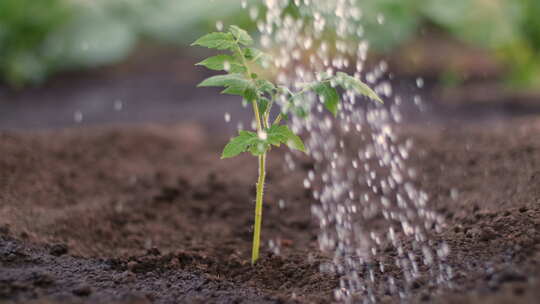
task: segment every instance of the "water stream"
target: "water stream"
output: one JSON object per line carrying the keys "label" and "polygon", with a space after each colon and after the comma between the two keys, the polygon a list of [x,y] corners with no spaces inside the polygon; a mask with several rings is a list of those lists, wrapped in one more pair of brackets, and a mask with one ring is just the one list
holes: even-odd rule
{"label": "water stream", "polygon": [[[452,268],[445,262],[450,252],[447,244],[437,242],[431,235],[442,230],[444,226],[443,218],[429,208],[429,197],[415,181],[417,172],[407,164],[407,159],[415,150],[413,141],[397,136],[395,132],[402,119],[399,106],[403,103],[413,103],[421,110],[423,101],[417,96],[408,100],[394,94],[387,77],[388,65],[381,61],[368,70],[365,66],[370,43],[364,39],[362,2],[354,0],[263,0],[264,9],[243,1],[242,5],[257,23],[261,45],[275,56],[272,68],[277,72],[277,82],[296,90],[300,84],[316,80],[321,73],[332,74],[338,71],[345,71],[367,82],[386,101],[384,106],[372,102],[351,92],[343,92],[341,107],[337,119],[325,113],[321,101],[314,95],[305,99],[311,110],[309,118],[292,118],[292,127],[306,136],[310,157],[316,161],[315,168],[308,173],[302,185],[313,193],[312,212],[320,225],[319,240],[320,250],[333,255],[333,263],[321,266],[321,271],[331,274],[336,273],[340,276],[340,286],[335,291],[335,300],[352,303],[374,303],[378,301],[377,295],[384,294],[406,299],[418,279],[435,286],[449,283],[452,276]],[[295,170],[295,155],[289,154],[286,158],[289,169]],[[383,26],[385,19],[381,14],[376,20]],[[383,259],[382,251],[390,253],[391,259]],[[423,84],[420,78],[416,83],[420,88]]]}

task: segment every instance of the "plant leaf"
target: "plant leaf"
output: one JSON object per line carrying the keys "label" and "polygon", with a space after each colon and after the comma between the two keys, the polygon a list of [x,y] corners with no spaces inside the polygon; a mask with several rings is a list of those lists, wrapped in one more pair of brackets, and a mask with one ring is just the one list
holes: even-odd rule
{"label": "plant leaf", "polygon": [[258,99],[258,95],[257,88],[252,84],[254,83],[249,82],[242,95],[244,98],[246,100],[252,102],[250,101],[256,100]]}
{"label": "plant leaf", "polygon": [[233,73],[244,73],[246,70],[246,68],[232,56],[228,55],[218,55],[206,59],[203,61],[195,64],[199,66],[204,66],[209,69],[219,71],[221,70]]}
{"label": "plant leaf", "polygon": [[358,79],[347,74],[342,72],[338,72],[335,76],[334,81],[345,89],[348,90],[352,90],[359,94],[366,96],[373,100],[377,101],[381,103],[384,103],[380,97],[367,85]]}
{"label": "plant leaf", "polygon": [[261,79],[260,79],[256,81],[256,85],[259,89],[261,91],[265,93],[272,94],[273,94],[276,89],[275,85],[271,82],[267,80]]}
{"label": "plant leaf", "polygon": [[247,89],[252,85],[250,81],[246,79],[240,74],[229,74],[225,75],[219,75],[211,77],[205,80],[198,85],[198,87],[223,87],[227,88],[221,93],[227,94],[244,96]]}
{"label": "plant leaf", "polygon": [[230,50],[234,49],[235,43],[236,45],[233,34],[229,33],[215,32],[205,35],[194,42],[191,46],[196,46],[196,45],[209,48],[221,50]]}
{"label": "plant leaf", "polygon": [[249,152],[255,156],[261,155],[267,152],[271,144],[278,147],[282,144],[286,144],[289,148],[305,152],[305,147],[302,139],[291,131],[287,125],[274,125],[266,130],[266,139],[260,138],[257,133],[248,131],[240,131],[238,136],[231,139],[224,149],[221,157],[222,159],[234,157],[244,152]]}
{"label": "plant leaf", "polygon": [[259,139],[259,140],[255,142],[249,146],[249,151],[252,155],[257,156],[259,156],[265,153],[269,148],[269,144],[265,141]]}
{"label": "plant leaf", "polygon": [[270,145],[268,139],[264,140],[260,138],[256,133],[248,131],[240,131],[238,136],[230,140],[224,149],[221,157],[222,159],[234,157],[244,152],[249,152],[255,156],[263,155],[269,149]]}
{"label": "plant leaf", "polygon": [[273,125],[268,129],[267,134],[267,139],[268,143],[277,146],[281,144],[286,144],[289,148],[305,152],[305,146],[301,138],[297,135],[292,132],[287,125]]}
{"label": "plant leaf", "polygon": [[254,41],[253,41],[252,37],[248,34],[248,32],[235,25],[231,25],[229,29],[232,34],[237,39],[239,43],[244,45],[247,46],[252,45]]}
{"label": "plant leaf", "polygon": [[329,82],[319,82],[312,86],[312,89],[324,100],[324,104],[327,110],[331,112],[335,117],[337,114],[339,102],[339,96],[336,89],[331,86]]}
{"label": "plant leaf", "polygon": [[258,64],[262,65],[267,61],[269,61],[271,57],[267,54],[255,48],[245,48],[243,52],[245,59],[249,61],[258,63]]}
{"label": "plant leaf", "polygon": [[231,139],[224,149],[221,157],[222,159],[235,157],[243,152],[246,152],[253,143],[257,141],[258,138],[256,133],[251,132],[247,131],[240,131],[238,136]]}
{"label": "plant leaf", "polygon": [[284,109],[286,113],[291,113],[296,116],[300,118],[305,118],[307,117],[309,113],[309,109],[307,109],[305,104],[304,102],[304,98],[303,94],[294,94],[289,97],[288,102],[285,106]]}

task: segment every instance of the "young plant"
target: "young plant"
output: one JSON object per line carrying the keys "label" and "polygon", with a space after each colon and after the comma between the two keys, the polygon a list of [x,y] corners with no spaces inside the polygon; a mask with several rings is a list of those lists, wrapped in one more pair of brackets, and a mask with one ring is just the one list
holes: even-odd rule
{"label": "young plant", "polygon": [[[195,41],[192,45],[205,47],[222,51],[228,51],[228,54],[222,54],[211,57],[197,64],[213,70],[225,71],[226,74],[211,77],[200,83],[198,87],[225,87],[222,93],[242,96],[244,100],[252,105],[254,118],[256,122],[256,132],[241,130],[238,136],[231,139],[224,149],[221,157],[222,159],[234,157],[244,152],[248,152],[257,157],[259,162],[259,175],[256,187],[256,204],[252,256],[251,260],[253,264],[259,259],[260,238],[262,218],[263,197],[266,171],[265,170],[267,154],[273,146],[278,147],[282,144],[286,145],[291,149],[305,152],[305,147],[301,138],[281,121],[289,115],[306,116],[309,110],[302,102],[307,92],[314,92],[319,96],[326,109],[336,116],[339,108],[339,94],[335,87],[339,86],[346,90],[355,92],[382,103],[381,99],[365,84],[359,80],[344,73],[339,72],[332,76],[322,76],[322,80],[311,83],[304,84],[299,91],[293,92],[286,87],[277,85],[266,79],[262,79],[256,74],[252,72],[252,68],[259,65],[261,69],[269,56],[261,51],[252,47],[254,41],[246,31],[234,25],[229,27],[228,32],[216,32],[208,34]],[[271,122],[271,110],[278,98],[285,96],[286,103],[281,108],[281,113]]]}

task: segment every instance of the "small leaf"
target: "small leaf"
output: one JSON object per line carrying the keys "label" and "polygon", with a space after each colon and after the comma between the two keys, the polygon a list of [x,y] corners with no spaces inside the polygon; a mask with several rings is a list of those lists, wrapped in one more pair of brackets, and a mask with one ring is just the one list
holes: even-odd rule
{"label": "small leaf", "polygon": [[240,74],[229,74],[225,75],[219,75],[211,77],[205,80],[198,85],[198,87],[223,87],[227,88],[221,93],[227,94],[244,96],[246,91],[252,84]]}
{"label": "small leaf", "polygon": [[221,158],[230,158],[238,155],[244,152],[249,152],[255,156],[261,155],[267,152],[271,145],[278,146],[278,147],[282,144],[286,144],[289,148],[299,150],[305,153],[305,147],[300,137],[296,135],[285,125],[274,125],[266,130],[266,137],[263,139],[259,137],[257,133],[246,131],[240,131],[238,136],[230,140],[224,149]]}
{"label": "small leaf", "polygon": [[244,90],[242,96],[243,96],[245,100],[250,101],[250,102],[257,99],[258,95],[256,87],[251,83],[249,83],[247,87]]}
{"label": "small leaf", "polygon": [[290,130],[288,126],[284,125],[273,125],[268,129],[267,134],[268,139],[266,140],[271,144],[277,146],[281,144],[286,144],[289,148],[305,152],[305,146],[301,138],[295,134]]}
{"label": "small leaf", "polygon": [[230,29],[230,31],[238,41],[241,44],[248,46],[253,44],[253,40],[251,36],[244,30],[237,26],[233,25],[231,25],[229,29]]}
{"label": "small leaf", "polygon": [[228,144],[226,145],[224,149],[221,157],[222,159],[234,157],[244,152],[248,151],[249,147],[255,142],[256,142],[258,138],[256,133],[245,131],[240,131],[238,136],[230,140]]}
{"label": "small leaf", "polygon": [[339,96],[336,89],[331,86],[329,82],[320,82],[312,86],[312,89],[324,100],[324,104],[327,110],[331,112],[335,117],[337,114],[339,102]]}
{"label": "small leaf", "polygon": [[270,55],[267,54],[255,48],[247,48],[243,51],[245,59],[249,61],[256,62],[261,65],[270,60]]}
{"label": "small leaf", "polygon": [[306,118],[309,114],[309,109],[306,109],[306,107],[303,94],[294,94],[289,97],[288,102],[284,108],[287,113],[291,112],[296,116],[300,118]]}
{"label": "small leaf", "polygon": [[291,132],[292,133],[287,142],[288,143],[286,143],[289,148],[292,149],[298,150],[305,153],[306,152],[304,143],[300,137]]}
{"label": "small leaf", "polygon": [[250,144],[249,151],[250,153],[255,156],[259,156],[267,152],[269,148],[269,144],[265,141],[261,140],[258,140],[258,141],[251,145]]}
{"label": "small leaf", "polygon": [[336,82],[338,84],[347,90],[352,90],[359,94],[366,96],[373,100],[377,101],[381,103],[384,103],[380,97],[367,85],[361,81],[347,74],[339,71],[334,79]]}
{"label": "small leaf", "polygon": [[215,32],[216,33],[211,33],[204,36],[195,41],[191,46],[196,46],[196,45],[209,48],[221,50],[233,49],[235,45],[234,37],[231,33]]}
{"label": "small leaf", "polygon": [[273,83],[267,80],[261,79],[256,81],[256,85],[259,89],[261,91],[265,93],[272,94],[273,94],[276,89],[276,88]]}
{"label": "small leaf", "polygon": [[247,69],[232,56],[228,55],[218,55],[206,59],[203,61],[195,64],[199,66],[204,66],[209,69],[219,71],[221,70],[233,73],[244,73]]}

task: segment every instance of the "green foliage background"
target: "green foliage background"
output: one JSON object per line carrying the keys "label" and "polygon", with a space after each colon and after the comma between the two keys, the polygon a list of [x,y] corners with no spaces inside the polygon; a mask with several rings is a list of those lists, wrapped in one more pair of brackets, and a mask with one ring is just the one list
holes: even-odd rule
{"label": "green foliage background", "polygon": [[[141,40],[150,40],[184,46],[203,33],[215,29],[216,20],[222,20],[226,24],[234,23],[246,28],[255,28],[248,18],[248,13],[241,9],[239,2],[228,0],[190,1],[164,0],[1,0],[0,5],[0,76],[15,87],[40,82],[51,74],[61,70],[86,68],[114,63],[126,57]],[[540,0],[360,0],[364,17],[362,21],[366,35],[374,49],[380,52],[387,52],[415,37],[419,32],[419,28],[427,23],[439,27],[454,37],[472,45],[492,51],[504,63],[511,67],[511,73],[508,78],[517,84],[530,85],[540,84]],[[381,26],[376,18],[383,14],[385,22]]]}
{"label": "green foliage background", "polygon": [[[452,36],[469,44],[489,50],[496,54],[501,61],[510,67],[511,73],[508,78],[515,84],[530,86],[540,83],[540,17],[540,1],[536,0],[420,0],[362,0],[362,6],[366,21],[366,36],[371,42],[373,47],[382,52],[387,52],[417,35],[420,26],[427,23],[432,24],[444,30]],[[385,21],[382,26],[378,24],[376,19],[378,14],[383,14]]]}
{"label": "green foliage background", "polygon": [[192,1],[162,0],[0,0],[0,75],[3,80],[16,87],[40,82],[53,73],[68,69],[78,69],[106,65],[119,61],[129,55],[139,41],[150,40],[183,46],[188,45],[194,38],[215,29],[216,20],[233,21],[242,26],[250,22],[248,16],[240,9],[240,5],[232,5],[230,0]]}

